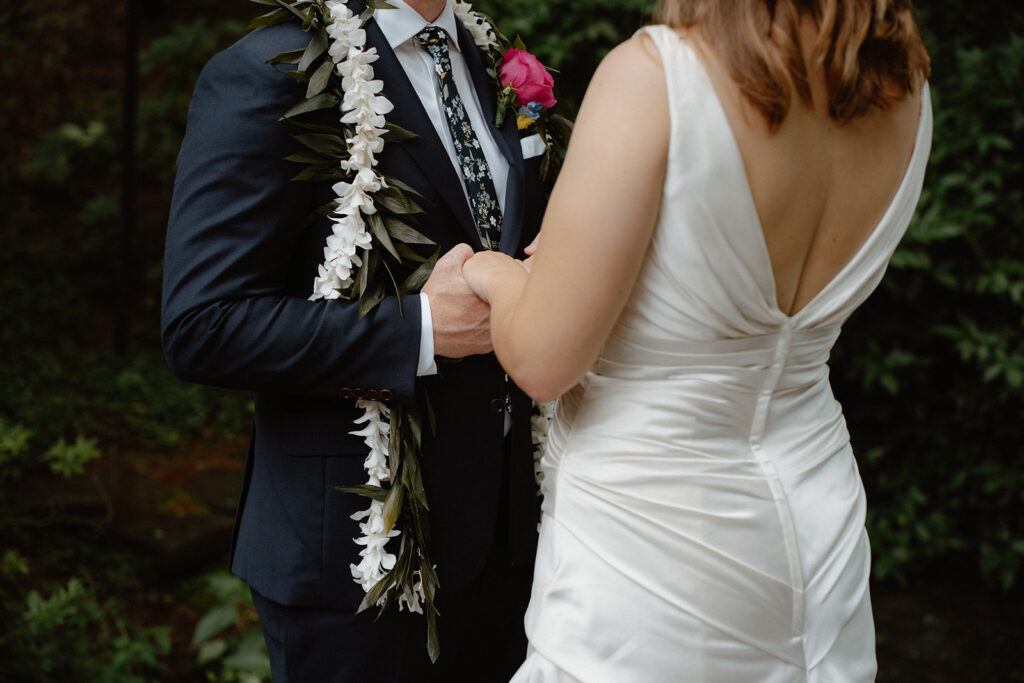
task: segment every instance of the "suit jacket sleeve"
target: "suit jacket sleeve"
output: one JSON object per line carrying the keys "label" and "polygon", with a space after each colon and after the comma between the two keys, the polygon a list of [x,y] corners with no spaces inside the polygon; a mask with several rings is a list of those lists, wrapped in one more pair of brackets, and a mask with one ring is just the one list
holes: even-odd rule
{"label": "suit jacket sleeve", "polygon": [[269,56],[305,43],[285,47],[269,45],[266,32],[256,32],[213,58],[198,78],[179,158],[166,244],[161,335],[169,365],[178,376],[190,381],[238,389],[334,396],[341,386],[390,389],[400,401],[413,401],[420,333],[420,303],[416,294],[401,298],[387,297],[371,314],[359,319],[356,303],[341,301],[307,301],[315,273],[309,272],[305,292],[294,286],[294,264],[310,212],[315,208],[311,183],[289,181],[302,167],[282,160],[297,149],[290,125],[277,120],[302,95],[293,81],[263,62]]}

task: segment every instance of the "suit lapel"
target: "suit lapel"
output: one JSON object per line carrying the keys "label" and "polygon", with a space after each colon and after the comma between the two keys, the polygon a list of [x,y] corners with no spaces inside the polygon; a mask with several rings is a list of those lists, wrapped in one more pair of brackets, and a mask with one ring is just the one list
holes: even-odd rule
{"label": "suit lapel", "polygon": [[509,165],[499,249],[504,253],[514,255],[517,250],[522,227],[523,207],[524,164],[514,116],[508,116],[497,134],[493,136],[493,122],[496,116],[496,96],[495,87],[483,59],[483,55],[462,23],[458,22],[457,28],[459,43],[477,93],[484,119],[488,124],[488,131],[477,131],[478,135],[491,134]]}

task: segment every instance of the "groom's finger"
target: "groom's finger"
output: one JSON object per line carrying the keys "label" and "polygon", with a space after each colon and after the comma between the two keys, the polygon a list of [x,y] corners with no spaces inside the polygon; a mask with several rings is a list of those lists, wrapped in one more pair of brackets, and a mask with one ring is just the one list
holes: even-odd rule
{"label": "groom's finger", "polygon": [[539,239],[539,233],[530,244],[526,247],[524,251],[527,256],[532,256],[536,253],[537,246]]}
{"label": "groom's finger", "polygon": [[433,272],[443,275],[462,279],[462,267],[474,254],[472,247],[465,243],[460,243],[452,248],[438,259]]}
{"label": "groom's finger", "polygon": [[459,243],[441,257],[439,264],[443,261],[446,264],[450,263],[460,270],[462,266],[467,260],[473,256],[474,252],[471,246],[466,243]]}

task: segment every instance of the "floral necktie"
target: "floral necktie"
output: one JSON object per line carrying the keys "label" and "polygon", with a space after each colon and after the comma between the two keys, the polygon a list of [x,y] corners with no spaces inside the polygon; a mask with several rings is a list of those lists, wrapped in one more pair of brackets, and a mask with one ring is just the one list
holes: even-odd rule
{"label": "floral necktie", "polygon": [[451,134],[464,183],[467,191],[474,220],[483,246],[495,251],[499,245],[502,216],[488,164],[476,134],[472,127],[452,76],[447,34],[444,29],[436,26],[427,26],[415,37],[433,59],[439,83],[444,114]]}

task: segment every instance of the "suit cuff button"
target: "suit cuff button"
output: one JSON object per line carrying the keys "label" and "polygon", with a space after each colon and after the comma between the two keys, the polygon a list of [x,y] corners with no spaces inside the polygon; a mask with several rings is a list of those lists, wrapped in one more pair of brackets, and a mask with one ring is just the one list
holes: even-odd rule
{"label": "suit cuff button", "polygon": [[368,400],[375,401],[379,400],[381,394],[375,389],[370,389],[366,391],[366,397]]}
{"label": "suit cuff button", "polygon": [[366,398],[366,391],[362,388],[354,388],[354,394],[356,398],[361,400]]}
{"label": "suit cuff button", "polygon": [[380,391],[380,400],[386,402],[390,402],[394,399],[394,395],[392,391],[388,389],[384,389]]}
{"label": "suit cuff button", "polygon": [[504,412],[505,404],[504,398],[494,398],[489,402],[488,406],[490,411],[495,414],[500,414]]}
{"label": "suit cuff button", "polygon": [[354,397],[354,394],[351,388],[345,387],[341,387],[338,391],[339,396],[344,399],[350,399]]}

